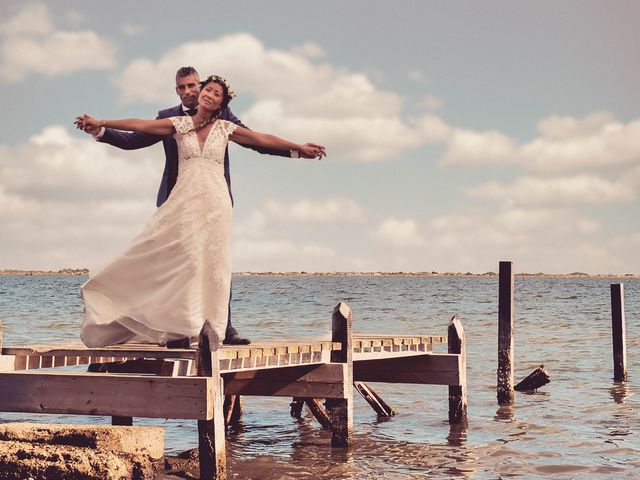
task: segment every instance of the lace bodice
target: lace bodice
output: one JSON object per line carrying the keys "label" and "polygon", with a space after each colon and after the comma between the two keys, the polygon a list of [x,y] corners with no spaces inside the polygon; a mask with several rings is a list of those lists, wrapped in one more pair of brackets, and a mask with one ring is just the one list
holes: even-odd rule
{"label": "lace bodice", "polygon": [[223,164],[225,150],[228,142],[228,138],[234,131],[238,125],[225,120],[217,120],[212,126],[203,145],[201,145],[194,127],[193,119],[189,116],[179,116],[169,118],[176,130],[175,138],[178,146],[179,161],[181,164],[190,160],[198,159],[202,159],[215,162],[219,164]]}

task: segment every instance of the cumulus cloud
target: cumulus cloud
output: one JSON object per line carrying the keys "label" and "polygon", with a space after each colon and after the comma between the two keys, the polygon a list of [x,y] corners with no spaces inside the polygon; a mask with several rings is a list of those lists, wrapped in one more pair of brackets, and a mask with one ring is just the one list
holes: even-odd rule
{"label": "cumulus cloud", "polygon": [[421,129],[410,125],[401,118],[403,99],[398,93],[378,88],[366,74],[333,67],[327,63],[312,62],[316,48],[309,46],[287,50],[269,49],[258,39],[248,33],[235,33],[207,41],[185,43],[169,51],[156,61],[146,58],[133,60],[114,81],[121,91],[121,100],[125,102],[143,101],[175,103],[176,99],[171,87],[176,70],[180,65],[193,64],[203,73],[223,72],[240,94],[252,94],[256,100],[242,116],[244,121],[256,130],[270,131],[293,138],[305,139],[331,145],[332,154],[355,160],[382,160],[395,157],[407,149],[418,147],[426,142]]}
{"label": "cumulus cloud", "polygon": [[39,4],[30,4],[25,6],[0,26],[1,39],[0,50],[0,79],[7,83],[15,82],[34,74],[50,77],[68,74],[77,71],[110,69],[115,66],[115,48],[106,40],[93,31],[62,31],[55,28],[46,6]]}
{"label": "cumulus cloud", "polygon": [[6,267],[33,268],[61,268],[71,266],[97,266],[125,246],[142,227],[154,209],[154,200],[162,169],[161,152],[154,148],[135,152],[124,152],[96,142],[91,137],[72,135],[65,127],[53,125],[45,128],[22,144],[0,147],[0,222],[3,227],[2,250],[0,254],[0,264]]}
{"label": "cumulus cloud", "polygon": [[314,201],[305,199],[288,204],[275,200],[271,200],[267,201],[264,207],[265,213],[276,219],[315,223],[337,223],[346,221],[349,222],[359,221],[363,219],[363,211],[359,204],[352,199],[339,197]]}
{"label": "cumulus cloud", "polygon": [[342,225],[346,223],[357,223],[364,220],[364,210],[354,199],[343,197],[332,197],[318,200],[302,199],[287,203],[274,199],[268,199],[264,201],[262,206],[252,211],[241,221],[237,221],[233,231],[242,237],[264,237],[272,234],[274,230],[280,230],[284,225],[298,229],[304,226],[312,227],[317,225],[324,226],[329,224]]}
{"label": "cumulus cloud", "polygon": [[327,271],[334,263],[337,253],[329,247],[313,243],[296,243],[290,240],[279,240],[263,239],[257,240],[240,239],[232,244],[234,271]]}
{"label": "cumulus cloud", "polygon": [[526,169],[539,174],[558,174],[578,172],[586,170],[606,172],[625,169],[637,165],[640,161],[640,119],[624,124],[617,121],[609,113],[597,113],[581,119],[570,117],[551,117],[544,119],[539,123],[540,137],[522,146],[518,153],[518,159]]}
{"label": "cumulus cloud", "polygon": [[465,191],[472,197],[498,201],[517,206],[545,206],[556,207],[573,206],[632,201],[635,197],[635,192],[629,187],[619,182],[612,182],[598,177],[587,175],[578,175],[579,176],[549,178],[545,177],[533,177],[525,176],[518,179],[510,185],[504,185],[496,182],[492,182],[476,187],[469,188]]}
{"label": "cumulus cloud", "polygon": [[418,227],[415,221],[410,219],[398,219],[390,218],[385,220],[378,226],[376,230],[371,233],[371,237],[380,242],[398,248],[408,248],[421,246],[426,242],[418,230]]}
{"label": "cumulus cloud", "polygon": [[[517,271],[530,272],[568,273],[575,271],[610,272],[617,256],[616,250],[604,245],[603,240],[599,236],[602,227],[597,220],[579,215],[572,209],[547,208],[525,209],[514,207],[506,207],[489,214],[477,212],[445,214],[428,221],[422,228],[429,239],[428,248],[423,252],[422,261],[436,269],[448,268],[454,271],[496,271],[499,260],[511,260],[515,262]],[[640,264],[636,261],[632,268],[637,269]]]}

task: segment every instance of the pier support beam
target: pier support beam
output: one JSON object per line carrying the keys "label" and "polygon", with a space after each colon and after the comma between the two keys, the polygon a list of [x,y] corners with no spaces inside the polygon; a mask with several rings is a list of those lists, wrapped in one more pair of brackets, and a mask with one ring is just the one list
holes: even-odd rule
{"label": "pier support beam", "polygon": [[514,321],[513,317],[514,307],[514,280],[513,263],[509,261],[501,261],[499,265],[499,293],[498,316],[498,358],[497,381],[497,397],[499,405],[512,404],[514,400],[514,350],[513,327]]}
{"label": "pier support beam", "polygon": [[332,320],[332,342],[341,342],[341,350],[331,352],[331,362],[347,364],[344,374],[344,398],[327,398],[325,402],[331,423],[332,436],[331,447],[350,447],[352,440],[353,418],[353,350],[352,327],[352,313],[350,307],[346,304],[341,302],[334,309]]}
{"label": "pier support beam", "polygon": [[213,411],[209,412],[207,420],[198,420],[199,467],[201,480],[227,480],[226,461],[225,428],[223,402],[223,381],[220,375],[219,350],[221,341],[214,332],[210,324],[206,322],[200,335],[198,351],[198,376],[207,376],[212,377],[209,393],[212,399]]}
{"label": "pier support beam", "polygon": [[626,346],[626,333],[624,303],[624,284],[610,284],[611,296],[612,326],[613,347],[614,381],[625,381],[627,377]]}
{"label": "pier support beam", "polygon": [[459,365],[459,385],[449,385],[449,420],[450,424],[458,424],[467,422],[467,395],[466,372],[466,338],[463,325],[455,315],[449,322],[448,331],[448,354],[459,354],[461,358]]}

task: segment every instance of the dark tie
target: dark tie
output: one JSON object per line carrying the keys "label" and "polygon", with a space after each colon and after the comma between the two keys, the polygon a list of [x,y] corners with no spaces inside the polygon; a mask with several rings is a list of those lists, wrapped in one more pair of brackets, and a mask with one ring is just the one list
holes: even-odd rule
{"label": "dark tie", "polygon": [[190,116],[194,116],[197,112],[197,109],[193,108],[195,109],[190,109],[186,110],[186,114]]}

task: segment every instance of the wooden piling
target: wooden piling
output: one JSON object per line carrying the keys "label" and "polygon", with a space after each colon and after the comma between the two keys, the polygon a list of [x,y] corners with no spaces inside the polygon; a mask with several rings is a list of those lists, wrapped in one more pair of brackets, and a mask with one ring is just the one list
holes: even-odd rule
{"label": "wooden piling", "polygon": [[226,467],[225,424],[224,418],[223,399],[224,384],[220,374],[219,352],[220,340],[215,334],[210,324],[206,322],[200,335],[198,350],[198,376],[210,376],[212,380],[209,393],[212,397],[213,409],[211,418],[204,420],[198,420],[199,460],[200,480],[227,480]]}
{"label": "wooden piling", "polygon": [[497,381],[497,398],[500,405],[513,403],[514,399],[514,341],[513,334],[514,290],[514,280],[513,263],[509,261],[501,261],[499,265],[499,293],[498,316],[498,358]]}
{"label": "wooden piling", "polygon": [[449,385],[449,420],[450,424],[457,424],[467,422],[467,395],[466,372],[466,337],[462,323],[455,315],[449,322],[448,331],[448,354],[460,354],[459,370],[460,368],[459,385]]}
{"label": "wooden piling", "polygon": [[623,381],[627,380],[626,343],[626,334],[624,304],[624,284],[610,284],[611,296],[612,328],[613,346],[614,380],[619,381]]}
{"label": "wooden piling", "polygon": [[2,354],[3,342],[3,328],[2,321],[0,318],[0,355]]}
{"label": "wooden piling", "polygon": [[341,350],[331,351],[331,362],[346,364],[344,383],[344,398],[327,398],[325,403],[330,420],[332,433],[331,447],[350,447],[352,440],[353,418],[353,349],[352,326],[352,313],[350,307],[341,301],[334,309],[332,320],[332,342],[341,342]]}

